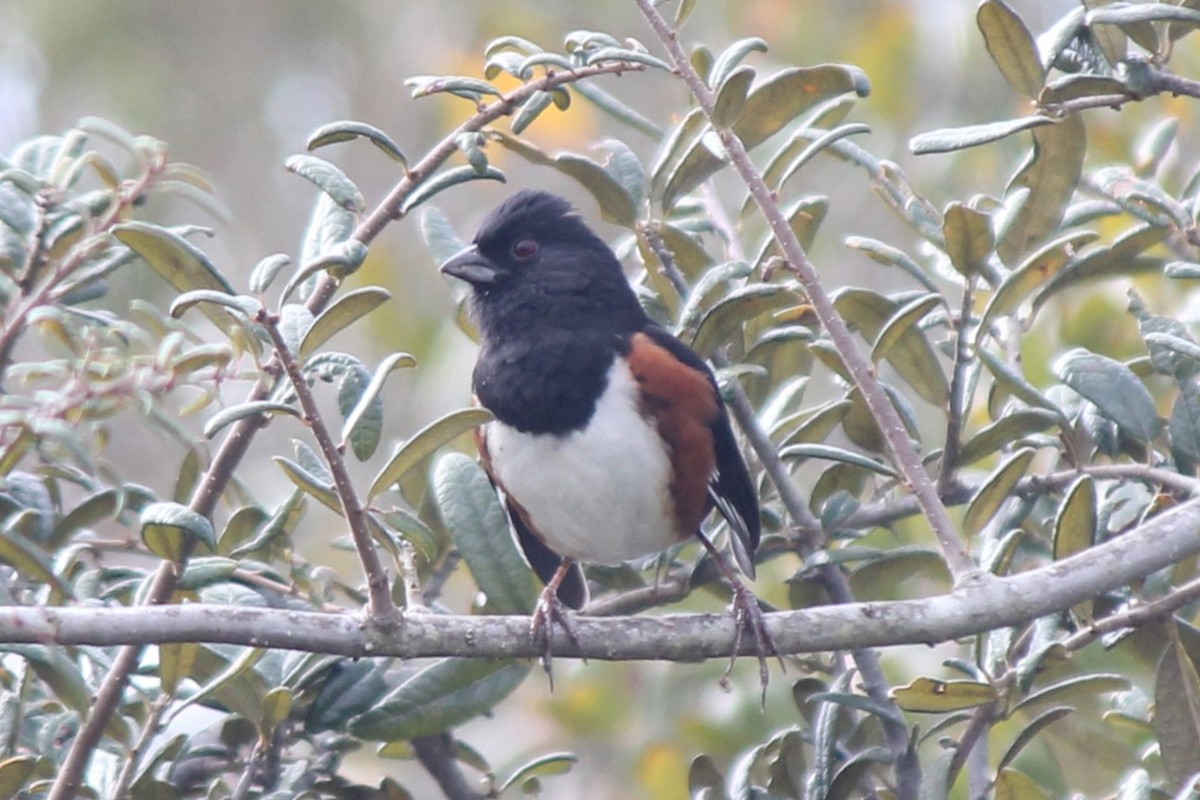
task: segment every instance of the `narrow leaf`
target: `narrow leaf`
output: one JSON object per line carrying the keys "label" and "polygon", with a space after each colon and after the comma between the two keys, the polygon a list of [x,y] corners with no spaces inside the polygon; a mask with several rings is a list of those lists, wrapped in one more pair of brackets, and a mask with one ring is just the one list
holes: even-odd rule
{"label": "narrow leaf", "polygon": [[971,500],[964,518],[963,533],[968,538],[977,536],[994,516],[1004,502],[1009,499],[1017,483],[1026,473],[1036,451],[1031,448],[1023,448],[1011,456],[990,475]]}
{"label": "narrow leaf", "polygon": [[353,121],[339,121],[322,126],[311,134],[306,144],[306,149],[310,151],[335,143],[348,141],[361,137],[366,138],[387,156],[401,165],[406,165],[407,161],[406,156],[400,148],[386,133],[375,127],[365,123]]}
{"label": "narrow leaf", "polygon": [[1055,520],[1053,544],[1053,556],[1056,561],[1069,557],[1085,550],[1091,546],[1094,540],[1097,522],[1096,490],[1094,481],[1090,476],[1084,475],[1077,479],[1067,491]]}
{"label": "narrow leaf", "polygon": [[462,434],[491,420],[491,413],[482,408],[469,408],[453,412],[431,423],[406,441],[395,453],[374,479],[365,497],[369,501],[387,490],[409,471],[441,447]]}
{"label": "narrow leaf", "polygon": [[393,353],[385,358],[375,372],[351,413],[346,416],[341,435],[343,442],[350,441],[356,456],[361,460],[366,460],[373,454],[378,444],[381,431],[381,419],[375,419],[368,424],[371,409],[374,407],[388,376],[396,369],[416,366],[416,359],[406,353]]}
{"label": "narrow leaf", "polygon": [[987,683],[965,680],[957,680],[945,681],[921,676],[905,686],[893,688],[889,694],[902,710],[921,713],[942,713],[980,706],[993,701],[998,696],[995,688]]}
{"label": "narrow leaf", "polygon": [[288,171],[295,173],[308,180],[328,195],[342,208],[350,212],[361,212],[365,206],[365,200],[355,184],[337,167],[329,162],[314,156],[302,155],[294,155],[284,163]]}
{"label": "narrow leaf", "polygon": [[1024,22],[1003,0],[986,0],[978,6],[976,19],[989,53],[1008,82],[1018,91],[1031,98],[1037,98],[1045,79],[1045,71],[1034,39]]}
{"label": "narrow leaf", "polygon": [[1060,357],[1054,364],[1055,374],[1072,389],[1095,405],[1105,417],[1113,421],[1131,436],[1143,442],[1149,442],[1158,434],[1160,422],[1154,400],[1145,386],[1127,366],[1112,359],[1077,348]]}
{"label": "narrow leaf", "polygon": [[390,298],[390,293],[380,287],[368,286],[346,293],[326,308],[312,323],[308,329],[298,349],[297,355],[302,361],[307,358],[334,335],[373,310]]}

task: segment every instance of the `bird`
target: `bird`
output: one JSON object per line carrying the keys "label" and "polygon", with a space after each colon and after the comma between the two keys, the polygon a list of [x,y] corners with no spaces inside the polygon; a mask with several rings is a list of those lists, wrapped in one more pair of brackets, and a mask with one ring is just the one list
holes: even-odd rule
{"label": "bird", "polygon": [[544,584],[531,623],[531,633],[544,643],[543,665],[550,672],[548,625],[558,622],[577,646],[578,638],[562,606],[579,610],[589,601],[582,564],[616,565],[652,556],[695,537],[709,551],[732,590],[736,635],[733,658],[746,632],[756,641],[764,692],[767,678],[765,654],[778,655],[758,602],[700,526],[715,507],[728,523],[730,548],[740,571],[753,580],[762,527],[757,493],[710,368],[696,352],[645,313],[615,254],[566,199],[544,191],[528,189],[512,194],[485,217],[471,243],[442,264],[439,271],[470,284],[469,313],[481,337],[472,377],[474,400],[494,417],[474,433],[482,464],[507,513],[510,529],[530,566]]}

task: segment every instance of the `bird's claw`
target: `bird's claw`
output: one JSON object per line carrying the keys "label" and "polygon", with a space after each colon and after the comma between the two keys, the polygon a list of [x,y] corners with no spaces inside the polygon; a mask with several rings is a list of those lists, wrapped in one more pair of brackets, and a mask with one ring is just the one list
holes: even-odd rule
{"label": "bird's claw", "polygon": [[556,623],[563,629],[574,647],[580,648],[580,642],[574,624],[568,615],[557,595],[556,589],[548,586],[542,591],[531,618],[530,634],[533,641],[541,646],[542,653],[541,660],[552,691],[554,686],[553,681],[551,643],[551,627]]}
{"label": "bird's claw", "polygon": [[766,625],[765,616],[754,593],[738,580],[731,585],[733,590],[732,609],[735,625],[735,638],[729,664],[722,678],[722,685],[727,685],[729,676],[741,648],[743,637],[748,631],[754,642],[754,653],[758,661],[762,703],[765,707],[766,693],[769,682],[768,658],[772,656],[779,660],[781,670],[786,668],[783,659]]}

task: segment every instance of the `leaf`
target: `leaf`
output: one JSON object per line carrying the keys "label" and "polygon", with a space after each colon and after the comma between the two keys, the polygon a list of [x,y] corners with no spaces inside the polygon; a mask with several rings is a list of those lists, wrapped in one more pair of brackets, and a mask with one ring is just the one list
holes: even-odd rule
{"label": "leaf", "polygon": [[211,319],[220,319],[223,327],[228,327],[228,319],[213,316],[210,310],[206,310],[207,305],[214,305],[226,308],[240,316],[252,320],[262,307],[261,300],[245,295],[232,295],[221,291],[200,289],[188,291],[181,294],[172,302],[168,312],[172,318],[177,319],[193,306],[200,306]]}
{"label": "leaf", "polygon": [[314,156],[302,155],[292,155],[285,163],[287,170],[307,179],[336,202],[338,206],[350,212],[361,212],[365,207],[365,200],[357,187],[343,171],[329,162]]}
{"label": "leaf", "polygon": [[368,502],[387,490],[410,470],[441,447],[460,435],[491,420],[491,413],[482,408],[468,408],[453,412],[431,423],[408,439],[393,455],[387,464],[378,473],[366,495]]}
{"label": "leaf", "polygon": [[29,755],[21,755],[7,758],[0,762],[0,799],[9,800],[20,796],[22,789],[34,773],[38,761],[37,757]]}
{"label": "leaf", "polygon": [[1146,263],[1135,257],[1165,240],[1170,233],[1168,228],[1147,224],[1130,229],[1108,247],[1097,248],[1070,262],[1068,266],[1053,277],[1034,298],[1034,311],[1038,309],[1054,295],[1063,289],[1091,279],[1116,275],[1128,275],[1158,267],[1156,262]]}
{"label": "leaf", "polygon": [[1027,725],[1018,735],[999,761],[997,769],[1002,770],[1012,763],[1022,750],[1043,730],[1056,721],[1072,713],[1075,709],[1068,706],[1061,706],[1049,709],[1038,716]]}
{"label": "leaf", "polygon": [[993,793],[993,800],[1051,800],[1050,796],[1045,791],[1039,783],[1023,773],[1010,768],[1006,768],[998,771],[994,784]]}
{"label": "leaf", "polygon": [[318,195],[305,232],[301,250],[300,264],[304,266],[318,261],[329,254],[338,252],[349,240],[355,228],[356,216],[342,207],[329,195],[323,192]]}
{"label": "leaf", "polygon": [[1079,249],[1098,238],[1098,234],[1090,231],[1080,231],[1067,234],[1047,243],[1029,257],[1016,269],[1007,275],[989,301],[981,318],[979,328],[982,334],[988,332],[993,322],[999,317],[1013,312],[1041,285],[1052,278],[1077,255]]}
{"label": "leaf", "polygon": [[857,602],[871,602],[904,599],[903,585],[911,580],[925,593],[930,585],[950,587],[953,583],[944,559],[940,554],[929,550],[896,548],[885,552],[881,557],[871,560],[854,570],[850,576],[851,587]]}
{"label": "leaf", "polygon": [[921,676],[905,686],[892,688],[889,695],[902,710],[917,713],[942,713],[980,706],[994,701],[998,696],[995,688],[987,683],[965,680],[955,680],[945,681]]}
{"label": "leaf", "polygon": [[167,229],[146,223],[132,221],[112,227],[111,234],[131,249],[179,292],[206,289],[230,295],[237,294],[232,285],[216,268],[204,253],[181,236]]}
{"label": "leaf", "polygon": [[963,534],[968,538],[977,536],[994,516],[1004,502],[1009,499],[1014,488],[1027,471],[1036,451],[1031,448],[1023,448],[1012,455],[989,476],[970,501],[963,522]]}
{"label": "leaf", "polygon": [[1059,123],[1059,119],[1046,115],[1037,114],[1025,117],[977,125],[934,130],[912,137],[908,142],[909,150],[916,155],[920,155],[951,152],[988,143],[1002,139],[1021,131]]}
{"label": "leaf", "polygon": [[745,107],[750,86],[757,73],[753,68],[746,66],[739,66],[719,85],[715,95],[714,107],[711,117],[713,125],[717,128],[728,128],[736,123]]}
{"label": "leaf", "polygon": [[976,20],[990,55],[1008,82],[1018,91],[1031,98],[1037,98],[1045,79],[1045,71],[1034,39],[1024,22],[1003,0],[986,0],[978,6]]}
{"label": "leaf", "polygon": [[1093,544],[1097,523],[1096,489],[1094,480],[1090,476],[1084,475],[1077,479],[1067,491],[1054,523],[1053,558],[1057,561],[1084,551]]}
{"label": "leaf", "polygon": [[297,351],[297,355],[302,361],[307,358],[334,335],[373,310],[390,298],[390,293],[380,287],[368,286],[344,294],[322,312],[312,323],[305,334]]}
{"label": "leaf", "polygon": [[28,540],[10,525],[0,536],[0,563],[7,564],[17,570],[18,574],[28,579],[47,584],[57,592],[68,597],[74,594],[54,571],[44,552]]}
{"label": "leaf", "polygon": [[1033,131],[1033,147],[1022,166],[1010,181],[1005,194],[1012,195],[1015,190],[1026,188],[1030,191],[1004,224],[997,226],[997,253],[1005,264],[1016,264],[1028,250],[1058,230],[1068,203],[1073,196],[1081,175],[1086,148],[1086,131],[1082,116],[1071,114],[1052,127],[1041,127]]}
{"label": "leaf", "polygon": [[1029,695],[1013,707],[1012,711],[1030,712],[1039,705],[1046,705],[1051,702],[1058,706],[1098,699],[1103,694],[1129,691],[1132,687],[1131,681],[1123,676],[1115,673],[1095,673],[1066,679],[1042,689]]}
{"label": "leaf", "polygon": [[863,252],[874,261],[885,266],[896,266],[903,270],[916,280],[931,293],[938,291],[938,287],[928,276],[925,269],[900,249],[891,246],[877,240],[859,236],[850,236],[843,241],[846,246]]}
{"label": "leaf", "polygon": [[990,425],[982,429],[965,442],[960,452],[957,466],[963,466],[971,464],[990,454],[1031,434],[1043,431],[1059,422],[1059,416],[1047,410],[1034,408],[1015,411],[1006,415]]}
{"label": "leaf", "polygon": [[311,733],[340,729],[351,719],[378,705],[382,697],[392,688],[388,683],[386,661],[370,659],[353,660],[341,658],[333,667],[323,682],[305,717],[305,729]]}
{"label": "leaf", "polygon": [[520,134],[544,111],[554,103],[554,94],[544,91],[536,91],[526,100],[512,119],[510,127],[514,134]]}
{"label": "leaf", "polygon": [[988,215],[957,202],[948,205],[943,214],[943,232],[946,243],[946,252],[955,268],[962,275],[968,277],[978,274],[985,265],[993,250],[995,242]]}
{"label": "leaf", "polygon": [[401,213],[406,215],[413,209],[443,191],[463,183],[478,180],[494,180],[505,184],[506,178],[502,172],[491,166],[481,173],[471,166],[463,166],[445,170],[418,185],[414,190],[404,201],[401,206]]}
{"label": "leaf", "polygon": [[550,165],[579,182],[593,197],[599,205],[603,219],[619,226],[629,228],[635,227],[637,220],[637,208],[633,197],[614,175],[599,164],[589,159],[570,153],[561,153],[553,158]]}
{"label": "leaf", "polygon": [[2,644],[0,651],[14,654],[24,659],[33,670],[39,679],[45,683],[64,706],[82,715],[87,714],[93,707],[92,690],[75,663],[63,653],[63,649],[59,647],[28,644]]}
{"label": "leaf", "polygon": [[158,645],[159,651],[159,662],[158,673],[163,692],[170,696],[175,696],[180,682],[189,676],[201,645],[192,642],[185,643],[165,643]]}
{"label": "leaf", "polygon": [[839,447],[820,444],[796,444],[783,448],[779,453],[779,457],[785,459],[800,459],[815,458],[843,463],[864,469],[888,477],[895,477],[895,472],[886,465],[868,457]]}
{"label": "leaf", "polygon": [[343,511],[342,505],[331,480],[327,480],[306,469],[297,462],[282,456],[275,456],[271,458],[282,469],[287,477],[300,489],[340,515]]}
{"label": "leaf", "polygon": [[104,488],[89,495],[60,519],[47,541],[48,546],[57,548],[69,541],[75,534],[113,516],[120,506],[123,495],[116,489]]}
{"label": "leaf", "polygon": [[1200,464],[1200,387],[1193,378],[1180,383],[1180,392],[1176,400],[1168,423],[1171,442],[1171,451],[1178,470],[1191,472]]}
{"label": "leaf", "polygon": [[797,304],[798,298],[794,291],[788,287],[777,284],[753,284],[732,292],[707,311],[701,319],[691,343],[694,350],[703,357],[708,356],[739,333],[746,322],[770,311]]}
{"label": "leaf", "polygon": [[1155,403],[1147,388],[1127,366],[1109,358],[1077,348],[1060,357],[1054,364],[1055,374],[1072,389],[1095,405],[1105,417],[1111,420],[1131,436],[1143,442],[1150,442],[1158,433],[1160,424]]}
{"label": "leaf", "polygon": [[271,401],[252,401],[228,407],[213,415],[205,424],[203,434],[206,438],[213,438],[222,429],[230,424],[245,418],[265,414],[285,414],[300,418],[301,414],[299,409],[289,404]]}
{"label": "leaf", "polygon": [[706,77],[708,85],[714,89],[724,84],[743,60],[753,52],[768,52],[768,43],[760,37],[747,37],[734,42],[728,46],[714,62]]}
{"label": "leaf", "polygon": [[529,663],[504,660],[463,659],[444,659],[426,667],[387,696],[374,708],[351,720],[347,728],[351,735],[365,739],[391,741],[438,734],[485,713],[512,692],[522,681],[530,668]]}
{"label": "leaf", "polygon": [[488,607],[493,613],[528,613],[533,609],[537,596],[531,571],[518,550],[509,529],[508,519],[483,468],[473,460],[459,453],[449,453],[438,460],[434,470],[433,487],[439,510],[473,576],[480,591],[487,597]]}
{"label": "leaf", "polygon": [[1172,626],[1170,640],[1158,664],[1154,694],[1154,709],[1151,720],[1157,737],[1164,767],[1172,784],[1179,785],[1200,770],[1200,681],[1195,664],[1179,641],[1178,634]]}
{"label": "leaf", "polygon": [[416,366],[416,358],[406,353],[393,353],[384,359],[373,375],[370,382],[362,392],[350,413],[346,415],[341,434],[342,442],[349,441],[356,457],[363,461],[371,457],[378,445],[382,429],[382,404],[379,395],[388,376],[396,369]]}
{"label": "leaf", "polygon": [[869,96],[871,86],[864,72],[852,65],[824,64],[810,67],[795,67],[782,69],[754,87],[750,92],[738,123],[734,127],[734,131],[748,149],[755,147],[768,139],[800,115],[818,103],[836,96],[851,93],[861,97]]}
{"label": "leaf", "polygon": [[345,142],[361,137],[366,138],[387,156],[403,166],[407,164],[406,156],[400,148],[386,133],[375,127],[365,123],[353,121],[340,121],[323,125],[312,133],[306,143],[306,149],[310,151],[335,143]]}
{"label": "leaf", "polygon": [[540,756],[516,768],[512,774],[500,784],[497,790],[497,794],[503,794],[506,789],[515,785],[522,784],[530,778],[549,777],[568,773],[579,760],[578,756],[569,752],[555,752]]}
{"label": "leaf", "polygon": [[179,562],[190,547],[190,540],[197,540],[215,551],[216,537],[212,524],[207,518],[188,507],[174,502],[154,502],[143,508],[140,514],[139,523],[143,540],[151,551],[163,559]]}

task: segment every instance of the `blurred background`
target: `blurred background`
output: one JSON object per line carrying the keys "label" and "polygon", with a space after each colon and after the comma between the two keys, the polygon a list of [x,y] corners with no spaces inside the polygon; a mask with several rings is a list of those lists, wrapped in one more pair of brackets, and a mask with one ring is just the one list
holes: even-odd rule
{"label": "blurred background", "polygon": [[[161,3],[119,0],[83,4],[64,0],[0,0],[0,153],[33,133],[59,133],[89,114],[168,142],[172,158],[197,165],[210,177],[229,216],[224,220],[182,200],[156,210],[158,219],[212,226],[215,236],[198,242],[240,287],[257,261],[275,251],[296,255],[315,195],[310,185],[282,168],[316,127],[340,119],[362,120],[385,130],[415,160],[472,111],[467,102],[446,96],[412,100],[404,78],[429,74],[480,75],[487,41],[512,33],[557,50],[568,32],[585,28],[638,39],[660,52],[632,2],[417,0]],[[990,121],[1027,113],[1027,106],[991,65],[974,24],[974,3],[963,0],[702,0],[683,37],[719,50],[740,36],[765,37],[771,52],[750,59],[756,66],[847,62],[864,69],[874,88],[851,115],[873,129],[857,141],[880,157],[895,160],[936,207],[982,192],[998,197],[1028,147],[1025,136],[951,156],[912,157],[905,146],[911,135],[934,128]],[[680,797],[691,757],[704,750],[726,765],[745,735],[760,736],[795,719],[786,677],[778,675],[763,713],[753,679],[736,683],[751,690],[725,694],[715,680],[725,665],[562,664],[554,696],[535,674],[494,718],[468,726],[461,737],[501,767],[553,749],[575,749],[583,761],[572,774],[547,785],[549,796]],[[473,346],[453,325],[454,289],[437,272],[412,219],[402,220],[380,237],[353,282],[387,286],[395,299],[334,343],[373,365],[394,349],[412,352],[421,366],[393,377],[387,396],[389,438],[401,439],[432,419],[468,402]],[[811,255],[832,286],[881,280],[870,261],[841,244],[845,236],[858,233],[910,248],[915,238],[874,197],[862,174],[841,163],[822,159],[808,172],[811,191],[832,196],[832,208]],[[508,173],[509,184],[479,183],[439,196],[435,202],[467,239],[486,210],[518,187],[541,186],[565,193],[597,224],[600,216],[588,196],[556,174],[492,150],[493,161]],[[547,111],[525,135],[548,149],[581,151],[606,136],[619,136],[649,162],[656,144],[579,100],[567,112]],[[1150,107],[1091,113],[1088,121],[1093,157],[1123,157],[1140,128],[1183,107],[1159,100]],[[666,73],[608,78],[603,87],[663,125],[662,109],[683,108],[684,89]],[[321,152],[349,172],[372,207],[399,178],[397,166],[360,141]],[[146,270],[127,272],[103,303],[122,309],[134,295],[169,303],[170,290]],[[1036,34],[1077,3],[1072,0],[1010,0]],[[160,464],[151,441],[113,445],[148,449],[142,483],[169,486],[176,456]],[[356,564],[329,549],[323,530],[312,529],[305,556],[355,574]],[[414,763],[363,760],[361,768],[421,786]],[[275,503],[291,485],[267,466],[259,494]],[[260,460],[287,447],[288,431],[273,431],[254,445]],[[1172,63],[1177,72],[1195,75],[1198,57],[1193,35]],[[937,650],[889,652],[889,659],[942,660]],[[1195,117],[1181,114],[1181,143],[1195,142]],[[1067,330],[1073,321],[1069,312],[1038,322]]]}

